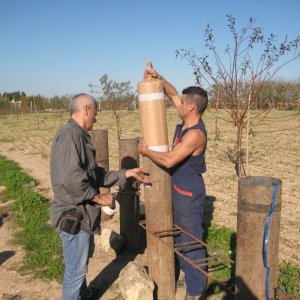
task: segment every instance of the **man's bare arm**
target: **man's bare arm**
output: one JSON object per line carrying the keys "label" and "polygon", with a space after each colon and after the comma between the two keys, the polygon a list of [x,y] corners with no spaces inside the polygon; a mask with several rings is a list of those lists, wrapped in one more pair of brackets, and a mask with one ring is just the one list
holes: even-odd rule
{"label": "man's bare arm", "polygon": [[203,133],[197,130],[190,130],[185,136],[181,143],[175,146],[171,152],[159,152],[149,149],[147,144],[142,140],[140,141],[139,146],[139,152],[143,155],[148,157],[154,162],[159,165],[163,166],[167,168],[171,168],[182,161],[187,157],[192,154],[197,150],[201,153],[205,148],[206,143],[206,139]]}

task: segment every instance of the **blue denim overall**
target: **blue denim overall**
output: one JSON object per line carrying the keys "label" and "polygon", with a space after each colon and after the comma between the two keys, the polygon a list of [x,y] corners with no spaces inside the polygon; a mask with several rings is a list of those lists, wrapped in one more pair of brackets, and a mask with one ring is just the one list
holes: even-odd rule
{"label": "blue denim overall", "polygon": [[[206,171],[205,158],[205,149],[200,155],[195,156],[191,155],[172,168],[171,173],[172,195],[173,207],[174,223],[197,238],[202,240],[202,224],[206,191],[202,175]],[[203,273],[186,263],[183,259],[178,256],[180,268],[185,274],[185,278],[187,286],[187,295],[194,296],[201,294],[204,290],[206,285],[206,279]],[[184,124],[177,124],[173,142],[173,148],[182,141],[183,136],[191,129],[197,129],[203,132],[207,137],[207,134],[204,123],[201,119],[197,124],[189,128],[182,130]],[[206,257],[205,249],[199,248],[195,249],[187,250],[183,253],[192,260],[200,259]],[[185,234],[181,234],[175,237],[175,243],[183,243],[192,239]]]}

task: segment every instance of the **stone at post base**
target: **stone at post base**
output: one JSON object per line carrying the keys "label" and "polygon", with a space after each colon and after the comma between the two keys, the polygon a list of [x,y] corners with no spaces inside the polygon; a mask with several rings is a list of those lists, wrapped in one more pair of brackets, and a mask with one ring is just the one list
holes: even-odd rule
{"label": "stone at post base", "polygon": [[118,280],[119,289],[121,293],[124,300],[141,300],[139,299],[148,300],[153,300],[154,283],[147,273],[145,269],[138,265],[133,262],[129,262],[128,264],[120,273]]}

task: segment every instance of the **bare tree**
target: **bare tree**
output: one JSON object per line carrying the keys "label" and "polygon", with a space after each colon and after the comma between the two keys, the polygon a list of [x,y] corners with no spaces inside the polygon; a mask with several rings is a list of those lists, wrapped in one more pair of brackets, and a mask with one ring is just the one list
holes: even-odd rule
{"label": "bare tree", "polygon": [[212,104],[211,107],[214,109],[215,113],[215,124],[214,135],[214,139],[217,140],[220,136],[221,133],[218,124],[219,117],[220,99],[220,89],[223,88],[219,86],[214,84],[210,90],[209,96],[212,101],[211,100]]}
{"label": "bare tree", "polygon": [[[212,85],[221,86],[220,97],[224,100],[225,108],[237,129],[235,157],[230,154],[232,159],[236,164],[237,175],[240,177],[246,173],[243,167],[243,157],[242,142],[243,132],[249,123],[249,110],[261,88],[270,81],[281,68],[293,61],[300,58],[299,48],[300,36],[289,42],[287,36],[281,43],[277,43],[276,36],[272,33],[266,37],[263,28],[255,24],[255,19],[250,17],[247,25],[238,31],[235,18],[231,15],[227,15],[228,27],[232,35],[233,41],[225,47],[225,58],[221,57],[221,53],[216,46],[213,31],[208,23],[204,35],[206,48],[210,54],[199,55],[192,49],[187,50],[185,49],[176,50],[176,56],[183,58],[192,66],[197,85],[207,84],[210,88]],[[255,116],[257,119],[265,117],[268,111],[263,111]]]}
{"label": "bare tree", "polygon": [[117,136],[120,141],[122,130],[121,123],[121,119],[124,113],[124,108],[121,104],[121,101],[131,101],[135,99],[135,95],[132,91],[132,87],[129,81],[125,81],[119,82],[109,79],[107,74],[104,74],[99,80],[101,85],[95,85],[89,84],[89,87],[92,88],[91,93],[98,93],[102,92],[101,100],[109,101],[110,105],[110,109],[112,110],[116,124],[117,128]]}

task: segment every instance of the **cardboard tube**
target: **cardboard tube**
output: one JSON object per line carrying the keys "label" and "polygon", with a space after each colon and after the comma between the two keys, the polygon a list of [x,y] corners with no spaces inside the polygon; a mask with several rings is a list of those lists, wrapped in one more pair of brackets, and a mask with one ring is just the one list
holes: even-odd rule
{"label": "cardboard tube", "polygon": [[142,81],[138,84],[139,104],[139,109],[141,118],[141,129],[142,135],[148,145],[149,149],[161,152],[168,152],[168,139],[166,117],[166,113],[164,97],[163,86],[161,81],[156,79],[149,78]]}

